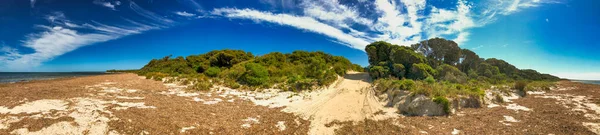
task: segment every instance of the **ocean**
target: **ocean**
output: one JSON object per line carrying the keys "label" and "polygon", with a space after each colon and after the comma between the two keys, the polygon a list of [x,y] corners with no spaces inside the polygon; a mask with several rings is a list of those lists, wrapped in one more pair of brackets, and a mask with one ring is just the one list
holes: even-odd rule
{"label": "ocean", "polygon": [[571,81],[585,83],[589,84],[593,84],[600,85],[600,80],[573,80]]}
{"label": "ocean", "polygon": [[106,72],[0,72],[0,83],[9,83],[25,81],[38,80],[44,80],[60,78],[69,77],[87,76],[107,74]]}

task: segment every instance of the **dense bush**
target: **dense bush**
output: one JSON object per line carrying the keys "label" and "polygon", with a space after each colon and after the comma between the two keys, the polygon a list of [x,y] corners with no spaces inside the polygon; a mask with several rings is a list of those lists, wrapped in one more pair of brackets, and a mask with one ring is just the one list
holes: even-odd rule
{"label": "dense bush", "polygon": [[211,67],[209,68],[203,73],[210,77],[214,77],[218,76],[221,71],[220,68],[216,67]]}
{"label": "dense bush", "polygon": [[245,65],[246,71],[242,77],[241,76],[241,81],[251,86],[256,86],[263,85],[267,83],[269,79],[269,74],[266,68],[263,66],[259,64],[255,63],[248,63]]}

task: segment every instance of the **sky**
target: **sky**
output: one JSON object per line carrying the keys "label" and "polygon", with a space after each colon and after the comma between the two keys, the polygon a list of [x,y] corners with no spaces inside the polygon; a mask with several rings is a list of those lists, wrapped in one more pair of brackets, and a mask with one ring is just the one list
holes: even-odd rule
{"label": "sky", "polygon": [[374,41],[385,41],[398,45],[410,45],[429,38],[440,37],[455,41],[460,47],[472,50],[484,58],[500,58],[522,69],[532,69],[564,78],[577,79],[600,80],[600,29],[600,1],[594,0],[479,0],[475,1],[457,0],[255,0],[53,0],[0,0],[0,72],[58,72],[81,71],[103,71],[109,69],[137,69],[143,67],[149,60],[169,55],[184,56],[222,49],[240,49],[260,55],[275,51],[282,52],[291,52],[295,50],[320,51],[346,57],[354,63],[367,66],[369,62],[363,48]]}

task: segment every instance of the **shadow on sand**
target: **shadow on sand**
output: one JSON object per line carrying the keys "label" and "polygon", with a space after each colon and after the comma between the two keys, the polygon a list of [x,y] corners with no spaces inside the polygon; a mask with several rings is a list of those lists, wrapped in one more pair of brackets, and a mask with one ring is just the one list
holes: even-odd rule
{"label": "shadow on sand", "polygon": [[354,80],[358,80],[369,83],[372,81],[371,78],[368,73],[363,72],[361,73],[349,73],[345,75],[344,76],[345,79]]}

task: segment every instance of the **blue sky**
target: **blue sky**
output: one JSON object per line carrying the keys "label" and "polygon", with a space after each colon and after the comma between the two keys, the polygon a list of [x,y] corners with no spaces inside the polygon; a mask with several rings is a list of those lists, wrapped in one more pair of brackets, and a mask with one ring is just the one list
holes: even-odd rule
{"label": "blue sky", "polygon": [[113,0],[1,0],[0,5],[0,71],[101,71],[109,69],[133,69],[142,67],[151,59],[168,55],[183,56],[198,54],[217,49],[242,49],[259,55],[274,51],[289,52],[296,50],[321,51],[343,56],[358,64],[367,65],[367,57],[363,50],[366,45],[375,41],[386,41],[399,45],[407,45],[435,37],[441,37],[456,41],[461,47],[473,50],[482,57],[503,59],[522,69],[532,69],[566,78],[583,79],[600,79],[600,39],[600,7],[600,1],[552,0],[485,0],[473,1],[451,0],[253,0]]}

